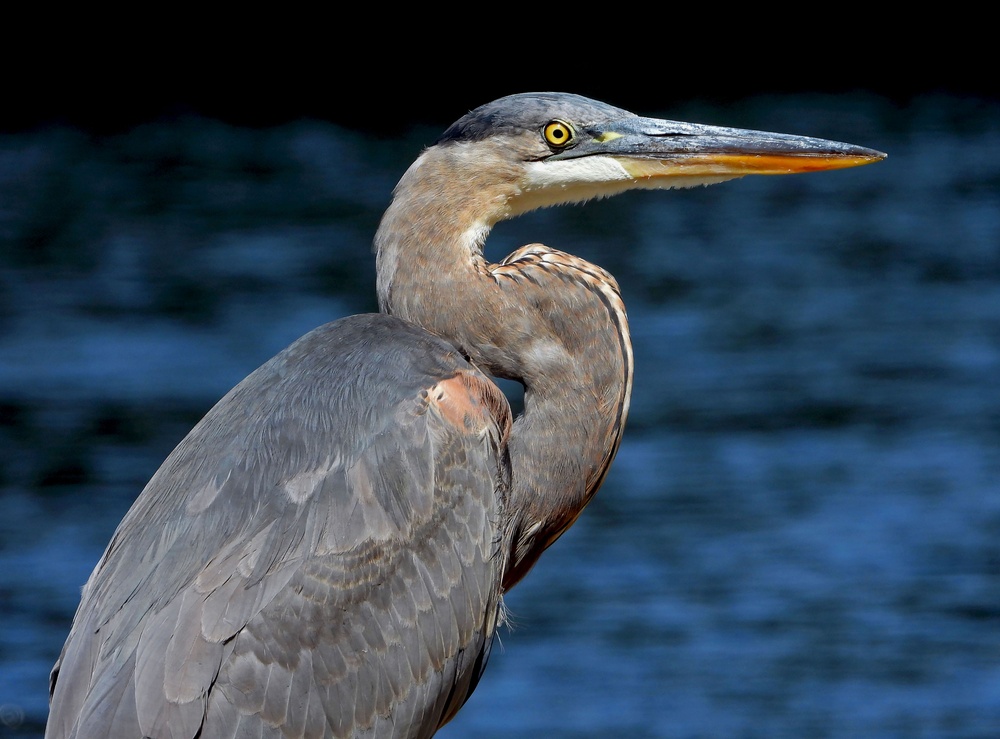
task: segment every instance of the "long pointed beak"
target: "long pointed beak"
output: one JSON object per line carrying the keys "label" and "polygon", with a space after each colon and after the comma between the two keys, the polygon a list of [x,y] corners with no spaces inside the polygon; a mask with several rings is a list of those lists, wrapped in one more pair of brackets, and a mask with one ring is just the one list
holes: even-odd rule
{"label": "long pointed beak", "polygon": [[809,137],[671,121],[634,116],[620,119],[596,134],[594,138],[569,157],[599,154],[612,157],[635,179],[671,177],[696,178],[729,178],[752,174],[775,175],[830,170],[864,165],[884,159],[884,153],[864,147]]}

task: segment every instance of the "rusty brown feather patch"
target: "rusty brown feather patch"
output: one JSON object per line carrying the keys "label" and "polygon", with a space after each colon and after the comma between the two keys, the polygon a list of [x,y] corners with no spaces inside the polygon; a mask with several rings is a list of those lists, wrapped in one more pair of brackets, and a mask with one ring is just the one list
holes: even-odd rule
{"label": "rusty brown feather patch", "polygon": [[471,371],[461,371],[452,377],[438,382],[427,390],[426,398],[429,405],[434,407],[443,419],[458,429],[466,433],[483,434],[494,424],[500,429],[502,442],[506,443],[512,424],[511,412],[506,399],[500,390],[479,373]]}

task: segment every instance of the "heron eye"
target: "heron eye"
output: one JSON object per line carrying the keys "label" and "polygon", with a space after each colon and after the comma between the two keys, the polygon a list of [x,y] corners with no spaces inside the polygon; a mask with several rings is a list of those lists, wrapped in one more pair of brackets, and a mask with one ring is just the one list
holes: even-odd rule
{"label": "heron eye", "polygon": [[544,137],[547,143],[551,146],[559,148],[565,147],[571,143],[573,139],[573,130],[570,125],[562,121],[554,120],[545,125],[543,132]]}

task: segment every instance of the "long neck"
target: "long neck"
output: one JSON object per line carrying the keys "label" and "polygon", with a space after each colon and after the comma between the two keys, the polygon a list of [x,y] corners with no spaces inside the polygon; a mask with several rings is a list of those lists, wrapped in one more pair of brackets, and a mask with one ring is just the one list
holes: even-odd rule
{"label": "long neck", "polygon": [[[522,248],[497,265],[486,263],[481,248],[492,224],[506,215],[506,200],[497,197],[496,180],[491,178],[490,199],[480,195],[488,189],[467,181],[459,193],[444,189],[450,180],[443,176],[451,164],[424,155],[404,177],[376,235],[379,299],[383,310],[416,323],[448,339],[489,374],[521,381],[525,387],[524,413],[514,423],[510,441],[512,473],[509,514],[502,536],[511,553],[504,581],[505,590],[517,582],[551,543],[573,522],[599,487],[617,450],[628,409],[632,374],[632,356],[625,310],[615,280],[602,269],[577,258],[536,245]],[[512,197],[516,192],[516,179],[507,184]]]}

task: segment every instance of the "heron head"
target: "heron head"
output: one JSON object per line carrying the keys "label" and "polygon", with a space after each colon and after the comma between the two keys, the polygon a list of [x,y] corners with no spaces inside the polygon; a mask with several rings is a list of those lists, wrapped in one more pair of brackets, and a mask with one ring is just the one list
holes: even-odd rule
{"label": "heron head", "polygon": [[810,137],[697,124],[639,116],[622,109],[577,95],[547,92],[519,94],[501,98],[477,108],[450,126],[436,142],[436,147],[461,147],[471,168],[478,162],[489,170],[506,168],[516,174],[516,184],[506,202],[506,215],[515,215],[542,207],[614,195],[630,189],[669,189],[711,184],[751,174],[777,175],[846,168],[883,160],[885,154],[868,148]]}

